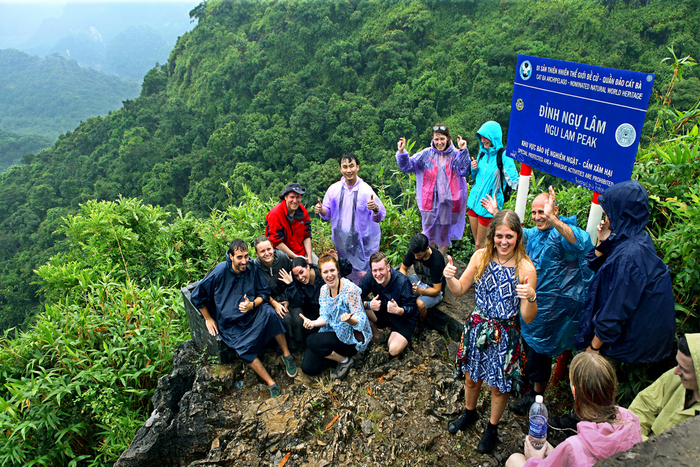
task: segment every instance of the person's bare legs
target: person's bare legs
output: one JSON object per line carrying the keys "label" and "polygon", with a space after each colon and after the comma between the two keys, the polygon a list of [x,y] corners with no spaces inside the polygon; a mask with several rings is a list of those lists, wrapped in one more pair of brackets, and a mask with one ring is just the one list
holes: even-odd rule
{"label": "person's bare legs", "polygon": [[534,388],[537,394],[544,394],[545,391],[547,387],[548,382],[541,383],[535,382],[534,384]]}
{"label": "person's bare legs", "polygon": [[283,356],[286,357],[290,356],[291,354],[288,348],[286,340],[284,333],[280,333],[274,337],[276,341],[280,347],[283,353]]}
{"label": "person's bare legs", "polygon": [[480,224],[477,217],[469,216],[470,225],[472,233],[474,238],[475,246],[475,251],[480,249],[484,247],[485,243],[486,235],[488,227]]}
{"label": "person's bare legs", "polygon": [[[370,323],[371,328],[373,335],[372,342],[377,343],[381,341],[384,336],[384,334],[377,328],[376,324],[372,320],[369,314],[372,310],[368,310],[367,312]],[[375,316],[375,320],[376,322],[376,318]]]}
{"label": "person's bare legs", "polygon": [[505,465],[507,467],[521,467],[526,463],[526,459],[524,455],[520,453],[513,453],[508,459]]}
{"label": "person's bare legs", "polygon": [[442,247],[438,247],[438,249],[445,259],[446,257],[447,259],[447,252],[449,247],[448,246],[444,246]]}
{"label": "person's bare legs", "polygon": [[339,363],[344,361],[347,357],[342,356],[334,351],[331,354],[325,357],[326,358]]}
{"label": "person's bare legs", "polygon": [[509,394],[508,392],[502,393],[499,389],[495,387],[491,387],[492,398],[491,399],[491,414],[489,422],[493,425],[497,425],[499,422],[504,412],[507,405]]}
{"label": "person's bare legs", "polygon": [[389,352],[392,357],[396,357],[405,349],[408,344],[408,340],[398,332],[391,332],[388,340],[388,344]]}
{"label": "person's bare legs", "polygon": [[[263,366],[260,360],[256,357],[254,361],[249,364],[250,368],[262,379],[263,379],[268,386],[271,386],[275,384],[274,380],[270,376],[266,370]],[[285,343],[285,349],[286,347],[286,341]]]}
{"label": "person's bare legs", "polygon": [[465,398],[466,408],[469,410],[475,410],[480,392],[480,389],[483,381],[481,380],[476,382],[472,380],[469,372],[465,372]]}
{"label": "person's bare legs", "polygon": [[416,299],[418,311],[418,314],[417,327],[422,326],[425,319],[427,315],[427,309],[425,306],[424,302],[420,299]]}

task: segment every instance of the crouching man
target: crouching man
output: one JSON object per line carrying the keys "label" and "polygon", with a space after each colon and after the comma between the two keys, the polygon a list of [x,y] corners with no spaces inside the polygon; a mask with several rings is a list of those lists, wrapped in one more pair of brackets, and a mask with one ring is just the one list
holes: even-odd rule
{"label": "crouching man", "polygon": [[235,350],[241,359],[249,365],[257,375],[267,383],[272,398],[280,395],[280,388],[270,376],[258,358],[259,354],[270,339],[274,338],[282,349],[284,362],[287,374],[291,377],[296,377],[297,368],[287,346],[284,334],[285,328],[281,319],[269,303],[270,287],[258,269],[249,260],[247,243],[240,239],[234,239],[230,244],[226,260],[220,263],[200,282],[191,295],[191,303],[199,309],[205,320],[208,331],[213,336],[219,334],[226,345]]}

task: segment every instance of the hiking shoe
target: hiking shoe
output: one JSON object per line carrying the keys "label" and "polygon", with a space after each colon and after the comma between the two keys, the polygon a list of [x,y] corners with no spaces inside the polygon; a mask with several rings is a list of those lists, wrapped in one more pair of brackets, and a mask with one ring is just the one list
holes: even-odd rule
{"label": "hiking shoe", "polygon": [[522,416],[528,414],[530,408],[535,401],[535,400],[532,394],[528,392],[523,397],[519,402],[514,401],[509,403],[508,407],[510,411],[518,415]]}
{"label": "hiking shoe", "polygon": [[268,387],[269,389],[271,398],[275,398],[279,396],[280,396],[280,392],[281,392],[279,387],[276,383]]}
{"label": "hiking shoe", "polygon": [[334,380],[341,380],[347,375],[349,371],[355,364],[355,359],[351,356],[346,363],[338,363],[336,369],[332,372],[331,377]]}
{"label": "hiking shoe", "polygon": [[493,425],[489,422],[476,449],[481,453],[485,454],[489,453],[493,451],[498,441],[498,429],[497,425]]}
{"label": "hiking shoe", "polygon": [[567,437],[572,436],[577,434],[577,424],[580,420],[574,411],[573,411],[561,417],[551,418],[548,421],[548,426],[555,430],[562,431]]}
{"label": "hiking shoe", "polygon": [[475,409],[471,411],[467,409],[460,417],[453,421],[449,423],[448,428],[449,433],[455,434],[459,431],[463,431],[470,426],[474,425],[480,418],[478,414]]}
{"label": "hiking shoe", "polygon": [[294,359],[292,355],[287,356],[289,357],[283,357],[282,359],[285,365],[285,369],[288,376],[294,378],[297,374],[297,368],[295,364]]}

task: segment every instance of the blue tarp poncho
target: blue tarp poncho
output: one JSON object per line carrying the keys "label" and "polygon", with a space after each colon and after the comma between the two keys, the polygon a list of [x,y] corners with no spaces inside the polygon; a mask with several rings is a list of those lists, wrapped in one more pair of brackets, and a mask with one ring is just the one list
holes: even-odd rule
{"label": "blue tarp poncho", "polygon": [[572,228],[577,244],[570,244],[554,227],[541,231],[535,227],[524,230],[527,254],[536,266],[537,276],[537,302],[538,308],[536,317],[529,325],[521,319],[521,334],[530,347],[538,353],[554,357],[574,346],[579,323],[588,289],[593,273],[588,267],[585,256],[592,247],[589,234],[576,225],[576,216],[562,217],[558,218]]}
{"label": "blue tarp poncho", "polygon": [[[210,314],[216,322],[222,339],[227,345],[235,350],[244,362],[251,363],[271,338],[286,331],[282,321],[269,304],[270,288],[267,282],[251,260],[248,264],[246,270],[239,274],[234,274],[230,257],[226,253],[226,261],[220,263],[200,282],[191,295],[191,302],[198,309],[206,306]],[[263,304],[244,314],[238,309],[245,294],[251,302],[257,297],[263,298]]]}
{"label": "blue tarp poncho", "polygon": [[576,345],[578,349],[586,349],[595,334],[603,343],[600,353],[628,364],[657,362],[668,356],[673,350],[675,334],[675,313],[670,270],[657,255],[650,235],[644,230],[650,215],[647,191],[636,181],[626,181],[610,187],[599,197],[599,201],[610,221],[611,235],[596,248],[603,256],[596,256],[593,248],[587,255],[589,266],[596,273],[589,289],[582,318],[580,322]]}

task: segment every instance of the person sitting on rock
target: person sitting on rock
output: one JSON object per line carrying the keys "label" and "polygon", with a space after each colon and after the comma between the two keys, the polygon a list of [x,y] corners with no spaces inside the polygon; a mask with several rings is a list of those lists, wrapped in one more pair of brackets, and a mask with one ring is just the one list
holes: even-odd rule
{"label": "person sitting on rock", "polygon": [[410,341],[417,322],[417,305],[415,296],[412,291],[411,284],[405,276],[391,267],[385,254],[380,251],[371,255],[370,260],[371,275],[365,275],[360,284],[363,300],[367,299],[370,292],[375,296],[372,300],[363,302],[369,319],[373,334],[373,342],[383,342],[386,337],[378,328],[391,326],[391,332],[388,339],[388,346],[389,354],[393,357],[398,356],[406,347]]}
{"label": "person sitting on rock", "polygon": [[337,259],[329,254],[324,254],[319,260],[318,268],[325,284],[320,290],[320,313],[319,318],[312,320],[300,314],[305,329],[321,328],[318,332],[307,337],[307,349],[302,362],[302,370],[306,375],[314,376],[323,371],[328,360],[337,362],[337,367],[332,373],[332,379],[337,380],[343,379],[355,364],[354,356],[366,349],[372,337],[372,333],[368,318],[362,306],[361,289],[349,280],[340,276],[340,267]]}
{"label": "person sitting on rock", "polygon": [[310,218],[306,209],[301,203],[301,199],[306,190],[298,183],[288,183],[278,197],[282,201],[266,214],[265,225],[265,234],[270,240],[275,248],[284,252],[291,258],[304,257],[310,264],[318,259],[312,251],[311,226]]}
{"label": "person sitting on rock", "polygon": [[[437,249],[431,248],[427,237],[422,233],[418,233],[410,239],[408,252],[404,258],[399,270],[411,282],[413,294],[417,296],[418,317],[417,326],[422,326],[427,314],[427,309],[434,307],[442,301],[445,282],[443,272],[446,264],[442,253]],[[408,269],[414,265],[415,275],[408,276]]]}
{"label": "person sitting on rock", "polygon": [[280,389],[263,366],[258,356],[269,340],[274,338],[282,350],[284,363],[287,374],[291,377],[296,377],[297,370],[293,357],[289,351],[285,337],[285,329],[281,319],[269,304],[270,289],[267,283],[256,267],[249,263],[248,246],[242,239],[234,239],[229,246],[226,260],[218,264],[196,287],[191,295],[191,303],[199,309],[205,320],[207,329],[212,336],[220,335],[224,343],[236,351],[240,358],[250,366],[257,375],[267,383],[272,398],[280,395]]}
{"label": "person sitting on rock", "polygon": [[700,414],[700,393],[699,389],[700,375],[700,333],[682,335],[678,340],[678,350],[676,356],[677,366],[665,373],[651,385],[638,394],[628,409],[640,418],[643,441],[653,435],[657,435],[685,420]]}
{"label": "person sitting on rock", "polygon": [[286,293],[286,285],[281,279],[280,272],[282,269],[292,271],[292,260],[283,251],[273,248],[272,244],[268,238],[264,236],[260,236],[253,242],[257,257],[252,261],[266,280],[271,289],[270,304],[275,310],[280,317],[284,320],[288,313],[289,302]]}
{"label": "person sitting on rock", "polygon": [[569,467],[592,467],[597,461],[606,459],[617,453],[626,451],[642,440],[639,420],[635,414],[624,408],[615,405],[615,398],[617,391],[617,377],[611,364],[602,356],[592,353],[579,353],[573,359],[570,368],[571,389],[575,402],[575,411],[580,421],[577,426],[578,434],[567,439],[554,448],[546,441],[540,449],[534,449],[529,434],[525,442],[524,454],[517,453],[510,456],[506,463],[506,467],[532,467],[536,466]]}

